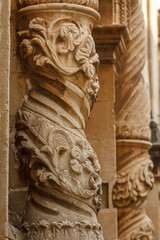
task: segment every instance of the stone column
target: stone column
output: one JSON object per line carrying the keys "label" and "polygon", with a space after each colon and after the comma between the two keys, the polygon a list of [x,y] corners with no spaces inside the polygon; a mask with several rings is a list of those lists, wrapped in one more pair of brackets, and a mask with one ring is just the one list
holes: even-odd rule
{"label": "stone column", "polygon": [[39,240],[44,239],[64,240],[70,239],[74,240],[79,239],[89,240],[94,239],[103,239],[101,226],[97,222],[96,215],[100,207],[101,181],[99,176],[100,170],[100,166],[96,154],[88,142],[84,134],[85,122],[89,116],[97,95],[99,88],[99,83],[97,75],[97,70],[99,62],[98,56],[96,53],[94,41],[91,34],[94,23],[99,19],[98,8],[98,1],[92,0],[88,1],[70,0],[56,1],[58,0],[25,0],[19,2],[19,10],[17,14],[18,21],[19,53],[23,63],[26,81],[28,88],[27,92],[17,116],[16,127],[17,131],[16,138],[17,157],[19,161],[19,171],[24,175],[29,186],[29,195],[25,221],[23,225],[23,230],[25,233],[25,239]]}
{"label": "stone column", "polygon": [[158,12],[157,7],[156,0],[150,1],[149,0],[147,1],[148,9],[148,51],[149,71],[150,88],[151,104],[151,110],[153,119],[158,123],[156,124],[160,124],[160,103],[159,105],[160,100],[159,89],[160,89],[159,78],[158,56]]}
{"label": "stone column", "polygon": [[145,212],[145,202],[149,191],[152,187],[154,181],[152,172],[153,164],[149,157],[148,152],[151,146],[150,141],[150,130],[149,126],[150,122],[150,109],[149,94],[146,81],[143,77],[142,72],[145,62],[146,54],[144,24],[143,16],[139,0],[131,0],[130,39],[126,52],[121,59],[121,65],[122,67],[117,78],[116,85],[116,101],[115,105],[116,123],[117,153],[117,179],[113,191],[113,198],[114,204],[118,209],[118,234],[120,240],[137,239],[153,239],[153,226],[151,221],[147,216]]}
{"label": "stone column", "polygon": [[101,175],[103,183],[102,185],[103,189],[102,206],[98,218],[103,228],[104,239],[117,239],[117,209],[113,206],[112,195],[112,191],[115,181],[117,172],[116,171],[116,149],[115,116],[114,106],[115,104],[115,82],[121,66],[120,60],[122,55],[126,52],[126,48],[129,41],[129,33],[128,29],[130,12],[130,1],[102,1],[100,3],[100,10],[101,20],[95,27],[93,33],[96,45],[96,48],[100,58],[99,76],[101,89],[100,89],[95,107],[91,113],[91,117],[86,126],[86,133],[89,140],[92,145],[97,152],[101,167],[102,168]]}

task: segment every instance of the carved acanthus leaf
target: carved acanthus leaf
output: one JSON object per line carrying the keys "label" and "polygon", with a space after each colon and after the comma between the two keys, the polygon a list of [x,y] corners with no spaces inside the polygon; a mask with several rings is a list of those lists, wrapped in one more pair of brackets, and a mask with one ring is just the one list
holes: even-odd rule
{"label": "carved acanthus leaf", "polygon": [[147,126],[137,125],[137,126],[129,124],[125,124],[127,125],[118,125],[116,131],[116,135],[117,139],[139,139],[150,140],[151,132],[148,124]]}
{"label": "carved acanthus leaf", "polygon": [[153,240],[154,238],[153,239],[154,233],[154,227],[152,221],[146,216],[144,219],[144,223],[136,228],[137,229],[132,228],[134,229],[132,232],[132,230],[127,234],[119,237],[121,238],[118,239],[123,240],[139,240],[144,239],[149,240]]}
{"label": "carved acanthus leaf", "polygon": [[99,14],[93,9],[98,7],[98,0],[18,0],[19,4],[19,9],[17,14],[19,34],[19,55],[24,66],[24,70],[28,89],[23,102],[17,115],[16,124],[16,134],[15,139],[17,163],[17,168],[24,177],[27,182],[28,188],[28,196],[25,216],[19,230],[24,233],[24,239],[29,240],[79,240],[103,240],[102,231],[101,226],[97,223],[96,214],[100,208],[101,203],[100,196],[102,192],[101,188],[100,167],[96,154],[88,142],[84,133],[85,123],[90,114],[91,108],[95,100],[99,88],[99,84],[97,74],[97,69],[99,61],[94,42],[91,34],[94,23],[99,18]]}
{"label": "carved acanthus leaf", "polygon": [[117,177],[117,179],[115,185],[113,189],[113,197],[114,205],[118,207],[125,207],[129,206],[132,202],[136,202],[142,198],[143,199],[145,198],[152,187],[153,186],[154,178],[152,171],[153,168],[153,164],[151,160],[142,163],[125,172],[120,173]]}
{"label": "carved acanthus leaf", "polygon": [[[71,75],[81,70],[83,70],[87,77],[93,78],[95,72],[95,67],[92,65],[99,62],[98,56],[95,51],[95,45],[91,34],[78,50],[76,50],[75,57],[77,64],[73,59],[69,62],[67,68],[60,59],[58,55],[66,55],[75,50],[77,46],[79,46],[82,41],[80,34],[81,30],[77,27],[75,23],[63,23],[57,32],[53,33],[53,23],[50,24],[41,18],[35,18],[30,22],[29,27],[29,39],[24,39],[21,44],[22,50],[22,56],[25,58],[33,53],[32,57],[35,62],[37,66],[43,67],[45,64],[49,64],[56,69],[66,75]],[[37,55],[36,54],[37,51],[32,51],[38,47],[43,52]],[[23,50],[26,46],[26,51]],[[61,41],[57,40],[61,38]],[[18,33],[21,35],[22,33]],[[79,67],[78,65],[82,65]]]}
{"label": "carved acanthus leaf", "polygon": [[[74,136],[62,128],[55,125],[44,118],[27,111],[19,111],[19,119],[17,122],[17,128],[20,130],[16,137],[17,145],[19,152],[19,159],[23,169],[30,169],[31,172],[30,177],[35,180],[36,184],[40,183],[46,184],[47,181],[53,181],[65,190],[73,194],[87,199],[95,196],[101,192],[101,180],[99,176],[100,166],[96,154],[88,143]],[[66,164],[62,164],[63,160]]]}
{"label": "carved acanthus leaf", "polygon": [[97,75],[97,69],[99,62],[99,58],[97,53],[96,53],[94,40],[91,35],[84,39],[83,38],[81,32],[83,32],[81,28],[75,23],[71,22],[67,19],[60,20],[56,22],[52,22],[50,23],[41,18],[35,18],[30,21],[29,27],[29,31],[25,32],[19,32],[19,34],[22,39],[20,46],[20,50],[22,58],[34,67],[42,68],[44,72],[48,66],[52,66],[53,71],[57,71],[61,74],[67,75],[67,76],[75,74],[80,71],[81,71],[85,74],[87,83],[87,93],[92,97],[96,98],[99,88],[99,83]]}
{"label": "carved acanthus leaf", "polygon": [[34,240],[40,240],[45,239],[49,240],[52,239],[57,240],[70,239],[75,240],[80,239],[93,240],[103,240],[103,238],[102,227],[97,223],[91,223],[87,221],[79,222],[71,222],[67,220],[59,222],[48,222],[48,221],[44,219],[40,221],[39,222],[30,224],[26,222],[23,225],[23,230],[25,233],[27,237],[27,239]]}

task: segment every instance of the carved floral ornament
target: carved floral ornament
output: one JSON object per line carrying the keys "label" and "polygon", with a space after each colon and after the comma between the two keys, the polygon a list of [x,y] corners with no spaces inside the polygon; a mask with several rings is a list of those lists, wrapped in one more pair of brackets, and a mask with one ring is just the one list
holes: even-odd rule
{"label": "carved floral ornament", "polygon": [[131,205],[131,204],[135,202],[142,201],[146,198],[150,190],[153,187],[154,179],[153,173],[151,172],[153,168],[153,162],[150,160],[138,164],[132,168],[127,171],[120,173],[117,177],[117,179],[115,185],[113,189],[113,199],[115,206],[119,207],[127,207]]}
{"label": "carved floral ornament", "polygon": [[99,224],[91,223],[87,221],[79,222],[74,222],[74,223],[69,221],[53,222],[51,223],[46,220],[42,220],[36,223],[32,223],[31,225],[26,222],[23,224],[23,228],[26,233],[26,235],[30,240],[34,240],[41,239],[39,240],[45,239],[50,240],[52,239],[57,240],[61,240],[65,239],[67,240],[71,239],[74,240],[81,239],[94,240],[92,239],[99,240],[103,240],[102,229],[102,228]]}
{"label": "carved floral ornament", "polygon": [[99,83],[97,75],[97,69],[99,62],[99,58],[96,52],[95,47],[95,43],[90,33],[86,38],[86,34],[82,28],[82,27],[72,20],[68,19],[64,19],[54,20],[53,22],[49,22],[41,18],[35,18],[29,22],[29,30],[19,32],[19,35],[22,40],[20,46],[20,52],[22,57],[26,62],[34,67],[37,67],[45,71],[49,70],[55,72],[55,69],[59,74],[70,76],[75,74],[81,71],[85,74],[87,87],[87,92],[91,98],[96,98],[99,88]]}
{"label": "carved floral ornament", "polygon": [[27,179],[29,191],[29,196],[26,213],[25,221],[21,230],[25,235],[25,239],[36,240],[47,240],[82,239],[86,240],[90,239],[101,240],[103,239],[101,226],[97,223],[96,214],[100,208],[101,202],[100,196],[102,192],[101,188],[100,167],[97,156],[87,140],[84,132],[85,120],[89,117],[91,108],[96,98],[99,88],[99,83],[97,75],[99,59],[95,49],[95,44],[91,34],[93,25],[100,15],[93,8],[97,8],[98,4],[98,0],[93,0],[89,1],[85,0],[48,1],[44,0],[38,1],[19,1],[21,8],[18,12],[19,23],[19,54],[23,63],[28,89],[27,93],[17,115],[15,143],[17,151],[17,161],[20,173]]}
{"label": "carved floral ornament", "polygon": [[[92,198],[97,209],[100,200],[96,197],[101,193],[101,180],[99,176],[100,167],[95,153],[87,141],[84,137],[79,136],[79,130],[74,130],[78,133],[73,133],[71,129],[64,127],[65,122],[59,125],[60,112],[65,108],[65,102],[69,100],[61,95],[61,88],[56,96],[60,100],[62,99],[64,106],[59,105],[58,110],[54,109],[57,113],[55,121],[55,115],[52,116],[50,121],[38,111],[42,107],[42,103],[35,112],[33,111],[34,101],[30,104],[27,97],[22,106],[17,119],[16,125],[18,134],[16,136],[16,145],[18,152],[20,163],[32,180],[35,180],[35,184],[53,181],[59,186],[69,193],[85,199]],[[81,21],[70,15],[72,14],[73,6],[60,4],[52,4],[50,11],[54,10],[58,15],[53,14],[49,20],[46,11],[44,18],[31,16],[38,10],[35,5],[31,12],[27,10],[19,10],[19,17],[23,16],[23,14],[27,14],[27,20],[26,22],[28,30],[21,30],[18,32],[20,43],[19,51],[25,66],[32,74],[28,77],[33,79],[33,73],[38,73],[40,80],[42,76],[49,76],[54,85],[56,75],[61,78],[66,92],[69,91],[66,85],[68,81],[79,87],[78,95],[81,89],[83,98],[87,95],[91,106],[97,95],[99,88],[99,83],[97,75],[97,71],[99,59],[95,49],[95,44],[91,34],[92,26],[98,16],[95,10],[90,10],[85,14],[84,19],[91,23],[84,26]],[[81,104],[77,106],[76,98],[74,103],[70,106],[72,113],[74,104],[77,110],[76,114],[80,113]],[[23,1],[22,3],[30,4],[41,3],[40,1]],[[38,88],[42,81],[35,80]],[[74,6],[75,11],[79,11],[80,6]],[[60,10],[66,11],[65,17],[60,16],[64,14]],[[78,1],[79,4],[85,4],[86,1]],[[79,82],[75,83],[77,78],[80,73]],[[45,111],[47,112],[48,107],[46,102],[46,107]],[[41,6],[42,13],[45,6]],[[76,16],[81,17],[79,12]],[[57,84],[57,89],[61,86]],[[83,7],[82,12],[84,11],[85,7]],[[86,84],[82,85],[83,81]],[[42,95],[44,94],[42,89]]]}
{"label": "carved floral ornament", "polygon": [[75,4],[82,5],[93,8],[93,9],[98,10],[99,4],[99,0],[19,0],[19,3],[20,7],[24,7],[30,5],[38,4],[51,3],[66,3]]}
{"label": "carved floral ornament", "polygon": [[134,240],[139,240],[143,239],[150,240],[154,240],[153,236],[154,234],[154,227],[152,221],[146,216],[145,215],[144,223],[139,226],[140,227],[136,229],[132,229],[134,230],[129,232],[125,235],[121,235],[119,238],[119,240],[129,240],[127,239]]}
{"label": "carved floral ornament", "polygon": [[[26,111],[19,111],[19,119],[16,124],[18,132],[16,136],[16,144],[20,158],[20,171],[30,175],[31,181],[35,181],[35,185],[43,184],[44,186],[48,181],[52,181],[69,193],[85,199],[93,198],[93,203],[98,211],[99,207],[99,197],[97,197],[101,192],[101,180],[99,176],[100,166],[96,154],[88,143],[70,132],[63,129],[55,125],[44,118]],[[31,135],[25,136],[29,129]]]}

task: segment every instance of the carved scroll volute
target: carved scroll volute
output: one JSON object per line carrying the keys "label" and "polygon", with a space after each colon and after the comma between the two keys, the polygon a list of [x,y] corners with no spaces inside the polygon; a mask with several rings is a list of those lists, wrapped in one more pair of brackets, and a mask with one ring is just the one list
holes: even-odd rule
{"label": "carved scroll volute", "polygon": [[20,1],[20,9],[18,13],[18,19],[19,27],[18,31],[19,39],[19,53],[22,60],[25,72],[28,90],[18,114],[16,124],[17,131],[16,140],[17,155],[19,160],[21,173],[25,176],[29,185],[29,196],[26,219],[24,226],[27,239],[73,239],[103,239],[101,226],[97,223],[96,214],[100,207],[101,181],[99,176],[100,170],[100,166],[96,154],[86,139],[84,132],[85,122],[88,118],[99,89],[99,83],[97,75],[97,71],[99,60],[95,48],[94,41],[91,34],[94,23],[99,19],[99,13],[93,9],[98,7],[98,1],[77,1],[77,4],[68,4],[74,1],[61,1],[64,3],[57,3],[60,1]]}

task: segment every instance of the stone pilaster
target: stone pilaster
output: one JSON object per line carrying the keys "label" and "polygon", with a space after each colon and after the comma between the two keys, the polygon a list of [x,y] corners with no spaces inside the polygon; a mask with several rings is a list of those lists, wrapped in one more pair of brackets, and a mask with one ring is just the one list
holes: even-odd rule
{"label": "stone pilaster", "polygon": [[8,236],[8,232],[7,228],[8,224],[8,181],[9,175],[8,177],[9,167],[9,89],[10,67],[10,0],[0,1],[0,139],[1,137],[0,144],[0,188],[1,192],[0,201],[0,240],[6,239]]}
{"label": "stone pilaster", "polygon": [[114,204],[118,209],[118,224],[119,240],[137,239],[153,239],[153,226],[151,221],[146,215],[144,206],[148,193],[152,187],[154,179],[152,172],[153,164],[149,157],[148,152],[151,146],[150,141],[150,130],[149,126],[150,122],[150,107],[148,87],[142,73],[145,62],[146,55],[144,27],[144,23],[143,16],[139,0],[133,0],[131,6],[130,29],[130,40],[126,52],[121,59],[121,69],[118,75],[116,83],[116,101],[115,105],[116,125],[117,149],[117,179],[113,191],[113,198]]}
{"label": "stone pilaster", "polygon": [[88,142],[84,134],[85,122],[89,117],[99,89],[99,83],[97,75],[97,70],[99,62],[98,56],[95,49],[94,41],[91,34],[94,23],[99,19],[99,15],[97,11],[98,5],[98,1],[93,0],[87,1],[71,1],[64,0],[62,1],[48,0],[26,1],[19,1],[18,21],[19,53],[23,63],[28,90],[17,116],[16,127],[17,131],[16,136],[16,140],[17,156],[19,160],[19,171],[24,175],[29,186],[29,196],[26,217],[23,227],[26,239],[38,240],[43,239],[73,239],[103,239],[101,226],[97,222],[96,215],[100,207],[101,181],[99,176],[100,166],[96,154]]}

